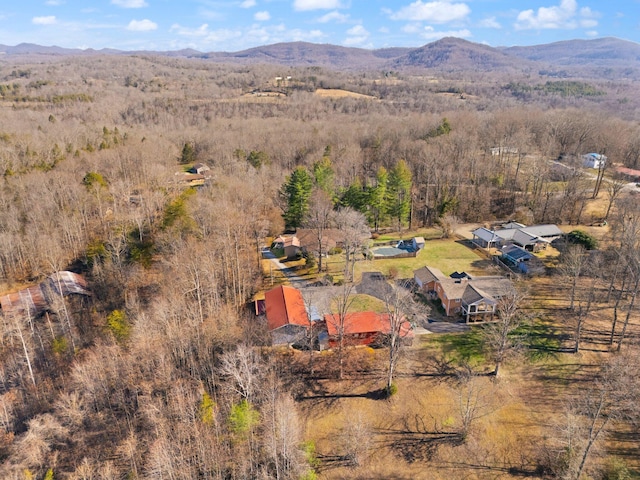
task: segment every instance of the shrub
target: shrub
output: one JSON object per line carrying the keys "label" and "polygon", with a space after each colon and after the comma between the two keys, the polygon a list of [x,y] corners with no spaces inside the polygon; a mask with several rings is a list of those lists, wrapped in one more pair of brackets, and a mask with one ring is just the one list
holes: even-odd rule
{"label": "shrub", "polygon": [[390,279],[395,279],[398,277],[399,273],[399,271],[398,267],[394,266],[389,267],[389,271],[388,275]]}
{"label": "shrub", "polygon": [[397,394],[398,390],[397,384],[393,383],[391,383],[387,390],[387,396],[390,397],[395,396],[393,395]]}
{"label": "shrub", "polygon": [[95,263],[104,260],[108,256],[108,252],[105,243],[99,240],[94,240],[89,242],[87,246],[85,255],[87,260],[87,264],[90,266],[94,265]]}
{"label": "shrub", "polygon": [[214,401],[210,395],[206,392],[204,392],[199,406],[199,416],[202,423],[209,426],[214,424],[215,418],[215,409],[216,405]]}
{"label": "shrub", "polygon": [[141,234],[136,226],[127,236],[128,258],[128,262],[139,264],[146,268],[150,267],[152,263],[155,250],[155,244],[152,238],[148,235],[144,236],[142,241],[140,240]]}
{"label": "shrub", "polygon": [[309,470],[300,477],[300,480],[317,480],[318,478],[316,473],[315,470],[311,469],[312,470]]}
{"label": "shrub", "polygon": [[65,354],[68,348],[67,339],[63,336],[58,336],[53,339],[52,344],[52,350],[55,355],[59,356]]}
{"label": "shrub", "polygon": [[305,267],[311,269],[315,267],[316,265],[316,260],[313,254],[309,253],[308,253],[304,255],[305,259]]}
{"label": "shrub", "polygon": [[320,465],[320,460],[317,458],[315,442],[311,440],[303,442],[301,446],[304,453],[305,459],[310,466],[310,467],[315,468]]}
{"label": "shrub", "polygon": [[107,182],[101,174],[96,172],[88,172],[83,178],[82,183],[87,189],[94,188],[102,187],[106,188],[108,186]]}
{"label": "shrub", "polygon": [[337,255],[342,253],[343,251],[343,249],[339,247],[332,247],[328,252],[329,255]]}
{"label": "shrub", "polygon": [[114,310],[108,315],[106,324],[107,328],[119,343],[123,343],[129,338],[131,330],[131,326],[124,311],[120,310]]}
{"label": "shrub", "polygon": [[627,466],[625,461],[618,457],[611,457],[606,463],[603,473],[603,480],[631,480],[632,475]]}
{"label": "shrub", "polygon": [[583,230],[572,230],[567,236],[568,242],[575,244],[582,245],[586,250],[590,250],[597,249],[598,243],[597,239]]}
{"label": "shrub", "polygon": [[233,404],[229,417],[229,423],[232,431],[241,436],[247,433],[252,427],[258,423],[259,419],[259,412],[253,408],[253,407],[247,400],[243,400],[238,404]]}

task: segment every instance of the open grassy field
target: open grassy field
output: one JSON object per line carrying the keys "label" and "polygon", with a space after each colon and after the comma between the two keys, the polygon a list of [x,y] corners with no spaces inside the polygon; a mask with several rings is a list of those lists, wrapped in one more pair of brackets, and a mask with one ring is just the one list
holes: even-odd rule
{"label": "open grassy field", "polygon": [[370,260],[358,262],[356,266],[356,279],[365,271],[379,271],[386,275],[402,278],[413,278],[413,271],[427,265],[438,268],[447,275],[457,271],[465,271],[472,274],[480,275],[487,274],[486,269],[492,264],[480,251],[469,248],[466,242],[449,239],[427,240],[425,246],[415,257],[410,258]]}
{"label": "open grassy field", "polygon": [[375,97],[368,95],[361,94],[341,89],[324,89],[320,88],[315,90],[315,95],[322,97],[339,98],[351,97],[352,98],[375,99]]}

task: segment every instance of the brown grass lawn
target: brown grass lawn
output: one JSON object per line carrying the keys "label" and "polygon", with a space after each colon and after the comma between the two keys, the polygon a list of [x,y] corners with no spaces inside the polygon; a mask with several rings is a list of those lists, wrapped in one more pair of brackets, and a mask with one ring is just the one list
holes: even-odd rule
{"label": "brown grass lawn", "polygon": [[[313,439],[321,461],[320,478],[333,479],[356,478],[379,479],[452,479],[517,478],[524,473],[532,473],[535,467],[530,458],[544,432],[541,416],[545,413],[533,408],[525,396],[535,389],[510,372],[497,384],[489,377],[477,377],[472,395],[451,376],[434,376],[424,350],[412,348],[405,357],[397,381],[398,393],[387,401],[366,396],[384,385],[382,368],[368,373],[354,374],[344,382],[322,381],[323,396],[303,395],[300,403],[306,419],[307,438]],[[477,404],[478,417],[464,443],[458,433],[461,425],[460,402],[470,398]],[[354,441],[366,448],[358,466],[351,465],[344,459]],[[373,353],[383,363],[385,352],[381,350]],[[509,476],[510,467],[518,474]]]}
{"label": "brown grass lawn", "polygon": [[339,98],[343,98],[347,97],[358,98],[370,99],[375,100],[376,98],[372,96],[349,91],[340,89],[316,89],[315,95],[322,97]]}
{"label": "brown grass lawn", "polygon": [[[376,398],[375,392],[384,385],[386,350],[356,349],[350,372],[343,381],[327,378],[302,381],[299,404],[306,427],[306,439],[314,441],[320,461],[319,479],[496,479],[543,478],[535,473],[542,450],[565,424],[564,409],[570,401],[582,395],[597,371],[600,363],[611,355],[607,342],[611,316],[611,306],[604,303],[606,288],[602,284],[584,331],[582,350],[579,354],[570,353],[571,314],[568,310],[568,292],[565,283],[557,275],[528,279],[529,299],[524,308],[537,319],[536,347],[503,367],[501,378],[496,382],[490,377],[482,375],[476,379],[476,389],[471,395],[459,385],[453,372],[462,368],[452,360],[446,369],[445,340],[434,335],[418,337],[403,355],[396,380],[399,392],[389,400]],[[635,473],[640,472],[640,434],[628,424],[621,424],[601,447],[588,466],[590,478],[598,478],[598,465],[607,456],[620,456]],[[472,256],[464,264],[455,256],[456,242],[429,242],[433,249],[424,252],[427,259],[442,244],[440,252],[454,259],[436,265],[446,272],[474,265]],[[458,435],[461,425],[460,402],[467,399],[477,404],[480,413],[465,441]],[[354,465],[346,458],[353,444],[364,445],[359,465]],[[640,319],[635,314],[630,326],[630,340],[640,339]],[[493,365],[482,359],[473,363],[476,373],[490,372]],[[328,362],[335,354],[325,352],[316,356]],[[638,349],[627,341],[624,348]],[[295,353],[305,360],[306,353]]]}
{"label": "brown grass lawn", "polygon": [[[573,314],[569,311],[569,283],[558,274],[526,279],[527,299],[522,308],[535,319],[524,354],[503,366],[498,382],[485,375],[493,366],[479,353],[471,363],[475,372],[480,373],[471,396],[457,381],[454,372],[463,369],[458,362],[464,349],[473,348],[473,334],[478,339],[478,331],[446,337],[431,335],[420,337],[405,351],[396,378],[398,393],[390,399],[380,399],[377,393],[384,385],[386,350],[357,349],[351,352],[348,372],[344,380],[337,380],[331,371],[332,360],[335,369],[335,352],[316,353],[319,365],[315,372],[325,372],[319,377],[300,377],[299,404],[306,429],[305,438],[315,443],[320,462],[318,472],[321,479],[493,479],[542,478],[535,472],[543,450],[566,424],[565,407],[589,389],[600,364],[612,355],[609,343],[613,303],[605,303],[608,284],[600,283],[583,332],[581,353],[571,354]],[[364,271],[379,271],[388,275],[395,270],[400,278],[412,276],[414,270],[424,265],[436,266],[446,274],[462,270],[480,275],[489,273],[490,262],[481,251],[468,248],[462,240],[430,240],[416,258],[356,262],[356,281]],[[599,453],[593,456],[588,465],[589,478],[598,478],[598,468],[607,457],[619,456],[636,475],[640,475],[640,432],[631,425],[622,423],[600,444]],[[480,413],[464,442],[459,434],[461,423],[460,404],[468,399],[478,406]],[[623,350],[640,351],[640,319],[636,308],[632,316]],[[339,280],[345,260],[336,254],[328,259],[329,273]],[[370,298],[356,298],[357,309],[376,309]],[[348,457],[353,445],[363,445],[356,465]],[[557,252],[550,250],[545,260],[552,267]],[[288,353],[307,362],[308,353]],[[604,227],[585,227],[589,231],[595,229],[604,231]]]}

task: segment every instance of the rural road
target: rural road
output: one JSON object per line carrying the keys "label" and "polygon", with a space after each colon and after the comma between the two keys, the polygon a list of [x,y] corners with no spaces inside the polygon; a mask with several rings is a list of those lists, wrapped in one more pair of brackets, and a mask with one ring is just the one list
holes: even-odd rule
{"label": "rural road", "polygon": [[[622,189],[623,192],[636,191],[639,189],[635,182],[626,183]],[[556,160],[550,160],[550,163],[554,166],[558,166],[566,169],[575,170],[575,167],[565,164]],[[593,180],[597,180],[597,175],[591,172],[586,169],[582,169],[581,171],[583,175]],[[603,176],[603,181],[607,183],[611,183],[611,179]]]}
{"label": "rural road", "polygon": [[308,282],[301,277],[295,274],[293,270],[278,260],[268,247],[264,246],[261,252],[263,258],[268,259],[273,263],[273,265],[285,275],[293,287],[302,288],[308,286],[309,282]]}

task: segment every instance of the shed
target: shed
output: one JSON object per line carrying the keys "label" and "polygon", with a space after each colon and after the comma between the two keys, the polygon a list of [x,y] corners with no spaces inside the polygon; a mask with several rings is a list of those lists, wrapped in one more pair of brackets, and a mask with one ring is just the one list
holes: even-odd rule
{"label": "shed", "polygon": [[413,237],[411,241],[412,247],[414,251],[417,251],[423,249],[425,245],[425,239],[422,237]]}
{"label": "shed", "polygon": [[204,173],[210,171],[210,167],[203,163],[195,163],[189,170],[190,173],[204,175]]}

